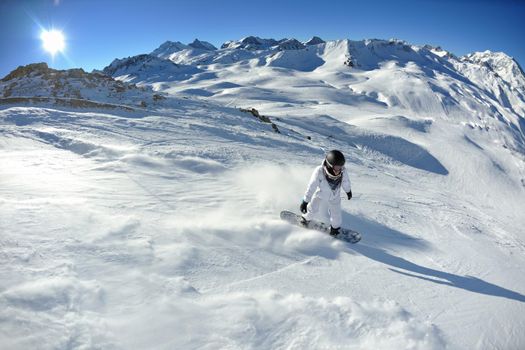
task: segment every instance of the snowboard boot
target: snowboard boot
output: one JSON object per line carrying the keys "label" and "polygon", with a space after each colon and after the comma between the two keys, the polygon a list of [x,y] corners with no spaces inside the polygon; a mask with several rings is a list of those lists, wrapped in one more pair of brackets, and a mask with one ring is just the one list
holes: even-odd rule
{"label": "snowboard boot", "polygon": [[334,237],[336,237],[340,232],[340,228],[333,228],[331,225],[330,227],[330,235]]}
{"label": "snowboard boot", "polygon": [[308,227],[308,225],[310,221],[306,219],[302,216],[301,215],[300,222],[298,223],[304,227]]}

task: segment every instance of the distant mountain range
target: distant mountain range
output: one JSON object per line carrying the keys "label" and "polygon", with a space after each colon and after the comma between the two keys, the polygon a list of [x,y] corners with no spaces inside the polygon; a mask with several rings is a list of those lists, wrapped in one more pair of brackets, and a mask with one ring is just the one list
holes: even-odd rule
{"label": "distant mountain range", "polygon": [[[81,98],[117,102],[127,101],[132,104],[149,104],[155,91],[157,96],[175,94],[209,98],[221,103],[241,100],[245,105],[262,103],[281,98],[285,89],[289,97],[282,100],[310,101],[306,91],[318,91],[319,100],[315,103],[352,105],[357,106],[363,103],[421,117],[438,115],[444,118],[453,118],[471,127],[498,133],[497,139],[505,146],[525,155],[525,76],[523,70],[514,59],[501,52],[478,52],[459,57],[439,47],[413,45],[401,40],[344,40],[326,41],[316,36],[303,43],[293,38],[275,39],[263,39],[253,35],[237,40],[225,42],[219,49],[207,42],[196,39],[190,44],[167,41],[151,52],[131,57],[116,59],[101,71],[86,73],[81,70],[55,71],[42,64],[20,67],[2,79],[0,93],[4,97],[44,95]],[[149,96],[138,97],[144,93]]]}

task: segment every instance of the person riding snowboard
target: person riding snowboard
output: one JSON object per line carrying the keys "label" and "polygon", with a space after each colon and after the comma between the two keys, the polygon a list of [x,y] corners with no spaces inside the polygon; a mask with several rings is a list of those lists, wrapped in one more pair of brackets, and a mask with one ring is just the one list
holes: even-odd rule
{"label": "person riding snowboard", "polygon": [[314,169],[300,208],[302,213],[301,222],[306,227],[309,222],[318,212],[321,204],[328,204],[328,209],[330,217],[330,235],[337,236],[340,232],[342,220],[341,211],[341,201],[340,192],[341,188],[346,192],[348,200],[352,199],[351,183],[346,169],[344,168],[345,160],[343,153],[338,150],[333,150],[328,152],[322,164]]}

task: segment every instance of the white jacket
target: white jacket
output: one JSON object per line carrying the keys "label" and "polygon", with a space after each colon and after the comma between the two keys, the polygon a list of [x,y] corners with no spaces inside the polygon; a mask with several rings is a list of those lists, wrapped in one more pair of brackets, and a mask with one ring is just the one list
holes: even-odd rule
{"label": "white jacket", "polygon": [[314,194],[318,197],[325,199],[330,200],[340,199],[340,193],[341,187],[347,193],[351,191],[351,182],[348,175],[347,171],[343,166],[342,173],[342,179],[341,184],[336,190],[332,190],[324,174],[323,165],[319,165],[321,166],[316,167],[313,172],[305,194],[303,200],[306,202],[310,202]]}

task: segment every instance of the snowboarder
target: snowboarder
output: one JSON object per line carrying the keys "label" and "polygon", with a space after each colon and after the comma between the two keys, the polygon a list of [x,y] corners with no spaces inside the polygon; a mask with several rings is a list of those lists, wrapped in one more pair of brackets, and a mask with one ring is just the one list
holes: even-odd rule
{"label": "snowboarder", "polygon": [[352,199],[351,183],[346,169],[344,168],[345,160],[343,153],[337,150],[333,150],[328,152],[324,160],[320,166],[316,167],[312,174],[311,178],[301,204],[300,209],[303,214],[301,218],[301,224],[307,227],[309,222],[318,212],[321,204],[328,204],[328,209],[330,217],[330,235],[337,236],[340,232],[342,220],[341,213],[341,201],[340,192],[341,188],[346,192],[348,200]]}

